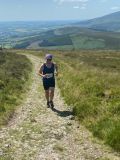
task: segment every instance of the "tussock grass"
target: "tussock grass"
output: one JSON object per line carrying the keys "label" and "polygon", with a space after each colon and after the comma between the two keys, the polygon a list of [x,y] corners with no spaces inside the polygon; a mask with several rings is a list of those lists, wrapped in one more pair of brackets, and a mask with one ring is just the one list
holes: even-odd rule
{"label": "tussock grass", "polygon": [[[58,80],[58,83],[61,90],[61,93],[68,105],[73,106],[74,113],[78,118],[89,130],[93,132],[93,135],[98,137],[117,151],[120,151],[120,94],[120,53],[116,52],[98,52],[95,51],[91,52],[75,52],[63,53],[62,58],[57,59],[58,63],[60,64],[60,68],[61,76]],[[111,57],[109,61],[108,57]]]}
{"label": "tussock grass", "polygon": [[32,70],[32,65],[30,61],[24,56],[22,55],[18,55],[14,53],[5,51],[1,51],[3,52],[0,52],[0,127],[8,122],[8,121],[12,116],[15,109],[15,106],[18,104],[22,94],[26,91],[27,87],[27,85],[26,85],[29,79],[29,74]]}
{"label": "tussock grass", "polygon": [[61,144],[57,144],[52,148],[55,150],[61,152],[65,151],[64,150],[63,146],[59,145]]}

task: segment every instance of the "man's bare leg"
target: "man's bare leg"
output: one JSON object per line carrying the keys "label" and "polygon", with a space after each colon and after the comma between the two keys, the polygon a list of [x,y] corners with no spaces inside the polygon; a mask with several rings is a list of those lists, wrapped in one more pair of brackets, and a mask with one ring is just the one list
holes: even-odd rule
{"label": "man's bare leg", "polygon": [[54,95],[54,89],[55,91],[54,87],[50,87],[49,92],[50,101],[53,101]]}
{"label": "man's bare leg", "polygon": [[54,87],[50,87],[49,92],[50,102],[52,109],[54,107],[53,100],[54,96],[54,92],[55,88]]}
{"label": "man's bare leg", "polygon": [[47,102],[47,106],[49,106],[49,90],[45,90],[45,95]]}

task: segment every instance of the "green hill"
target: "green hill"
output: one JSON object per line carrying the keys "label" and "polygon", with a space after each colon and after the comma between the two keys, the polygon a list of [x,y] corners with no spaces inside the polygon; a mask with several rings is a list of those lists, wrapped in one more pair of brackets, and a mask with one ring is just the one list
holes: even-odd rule
{"label": "green hill", "polygon": [[67,49],[71,50],[72,49],[76,50],[81,49],[120,49],[120,33],[111,32],[99,31],[91,29],[84,28],[78,27],[68,26],[70,27],[65,27],[48,31],[35,36],[24,40],[20,42],[18,43],[20,44],[15,45],[15,48],[19,48],[38,49],[44,48],[51,49],[63,49],[67,50]]}
{"label": "green hill", "polygon": [[100,30],[111,31],[120,32],[120,10],[119,12],[111,13],[113,14],[106,15],[102,17],[96,18],[90,20],[84,21],[77,23],[76,23],[78,26],[90,28]]}

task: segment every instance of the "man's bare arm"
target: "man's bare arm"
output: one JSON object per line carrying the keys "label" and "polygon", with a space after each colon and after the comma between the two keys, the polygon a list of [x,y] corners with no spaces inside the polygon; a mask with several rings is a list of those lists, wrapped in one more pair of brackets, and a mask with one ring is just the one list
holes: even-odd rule
{"label": "man's bare arm", "polygon": [[38,75],[42,77],[45,77],[45,75],[43,75],[43,66],[42,64],[39,70]]}

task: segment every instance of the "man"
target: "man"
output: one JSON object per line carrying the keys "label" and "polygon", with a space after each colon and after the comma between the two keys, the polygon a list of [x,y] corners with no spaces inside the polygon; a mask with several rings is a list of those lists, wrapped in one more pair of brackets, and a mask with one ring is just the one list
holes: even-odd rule
{"label": "man", "polygon": [[44,90],[45,90],[45,95],[47,102],[47,106],[52,108],[54,107],[53,100],[54,96],[55,82],[55,72],[56,70],[56,75],[58,75],[58,68],[56,64],[52,62],[53,57],[52,54],[48,54],[45,56],[46,62],[42,64],[39,71],[39,75],[42,77]]}

